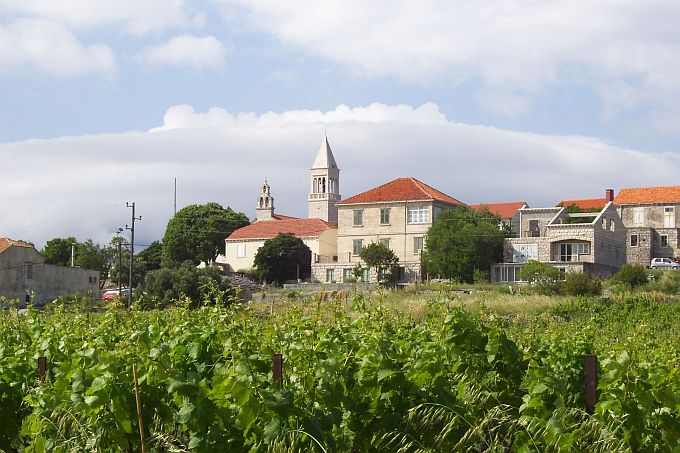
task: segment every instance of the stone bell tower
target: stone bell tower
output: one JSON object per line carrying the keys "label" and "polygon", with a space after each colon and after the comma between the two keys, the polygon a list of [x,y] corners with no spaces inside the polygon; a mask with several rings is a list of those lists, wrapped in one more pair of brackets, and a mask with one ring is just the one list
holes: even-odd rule
{"label": "stone bell tower", "polygon": [[264,183],[262,186],[261,193],[257,200],[256,211],[256,221],[269,220],[273,220],[274,210],[274,199],[270,193],[270,187],[265,179]]}
{"label": "stone bell tower", "polygon": [[318,218],[334,224],[338,223],[338,213],[336,203],[341,199],[339,191],[339,170],[326,136],[325,135],[310,171],[310,179],[311,187],[308,199],[308,218]]}

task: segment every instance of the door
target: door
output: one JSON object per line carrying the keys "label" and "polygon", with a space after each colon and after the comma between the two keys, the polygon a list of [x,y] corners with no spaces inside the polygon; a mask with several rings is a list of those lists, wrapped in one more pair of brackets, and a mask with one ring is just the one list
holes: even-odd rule
{"label": "door", "polygon": [[675,208],[674,206],[664,207],[664,228],[675,228]]}

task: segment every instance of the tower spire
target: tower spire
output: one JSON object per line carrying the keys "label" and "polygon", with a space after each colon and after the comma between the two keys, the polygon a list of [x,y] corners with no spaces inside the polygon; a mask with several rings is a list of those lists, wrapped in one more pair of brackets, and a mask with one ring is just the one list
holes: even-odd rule
{"label": "tower spire", "polygon": [[308,199],[309,218],[319,218],[331,223],[337,223],[337,210],[336,203],[340,200],[339,185],[339,169],[328,141],[326,132],[324,130],[324,137],[318,151],[310,171],[310,178],[311,188]]}

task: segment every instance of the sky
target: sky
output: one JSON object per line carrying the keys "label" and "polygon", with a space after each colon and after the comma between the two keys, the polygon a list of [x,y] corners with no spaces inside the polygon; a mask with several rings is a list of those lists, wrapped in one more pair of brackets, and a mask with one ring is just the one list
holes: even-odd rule
{"label": "sky", "polygon": [[524,201],[535,207],[555,205],[561,199],[603,197],[606,188],[677,185],[680,167],[680,3],[672,0],[488,0],[480,3],[461,0],[381,1],[163,0],[0,0],[0,201],[4,208],[0,223],[0,236],[31,241],[39,247],[53,237],[73,236],[105,244],[132,220],[127,203],[136,202],[136,242],[141,246],[161,238],[174,208],[174,183],[177,179],[177,207],[214,201],[254,217],[255,202],[264,178],[270,183],[277,213],[305,217],[310,167],[325,133],[341,170],[340,191],[345,198],[399,177],[413,176],[466,203]]}

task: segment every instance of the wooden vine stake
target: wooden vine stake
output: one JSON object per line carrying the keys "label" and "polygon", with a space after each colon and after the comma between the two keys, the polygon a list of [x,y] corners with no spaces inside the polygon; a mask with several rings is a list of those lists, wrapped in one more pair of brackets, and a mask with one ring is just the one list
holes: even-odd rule
{"label": "wooden vine stake", "polygon": [[46,372],[47,358],[43,356],[39,356],[41,357],[38,357],[38,380],[43,383],[46,377]]}
{"label": "wooden vine stake", "polygon": [[585,355],[585,370],[586,404],[586,412],[591,415],[593,414],[597,403],[598,370],[598,363],[597,356],[588,354],[589,355]]}
{"label": "wooden vine stake", "polygon": [[138,378],[137,367],[136,363],[133,363],[133,374],[135,389],[137,414],[142,453],[146,453],[146,449],[144,437],[144,431],[142,415],[141,410],[141,400],[139,387],[138,382]]}
{"label": "wooden vine stake", "polygon": [[278,353],[273,355],[272,362],[273,367],[272,374],[273,382],[281,384],[283,377],[283,361],[282,354]]}

